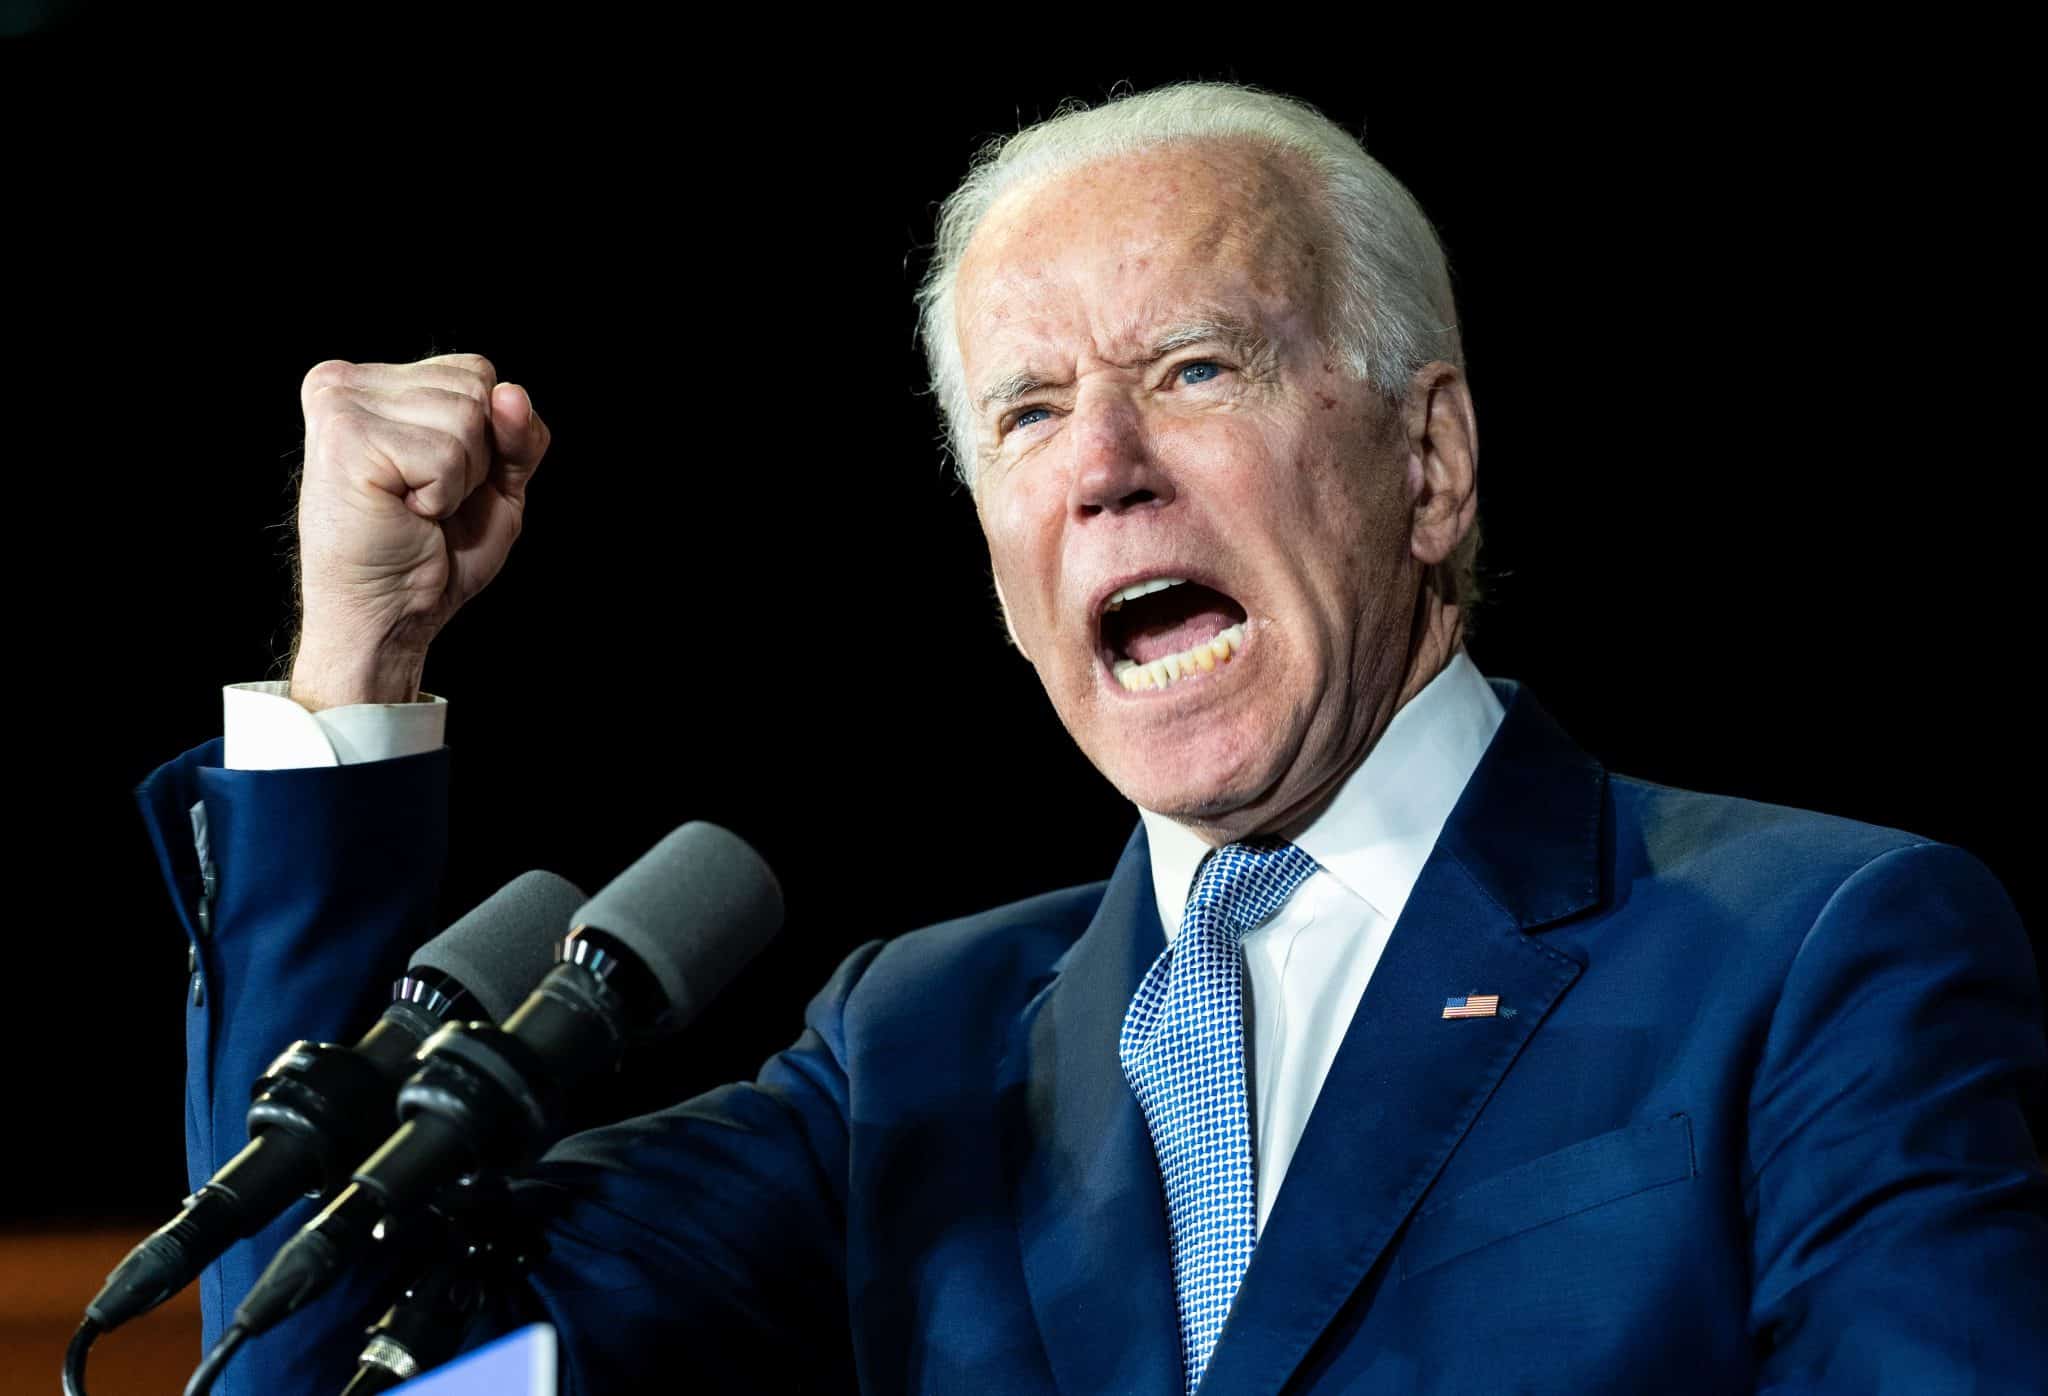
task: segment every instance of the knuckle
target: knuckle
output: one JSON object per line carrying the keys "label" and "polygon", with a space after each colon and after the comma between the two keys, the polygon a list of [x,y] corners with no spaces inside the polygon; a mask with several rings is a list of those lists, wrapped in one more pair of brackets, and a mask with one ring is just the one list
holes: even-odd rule
{"label": "knuckle", "polygon": [[487,436],[490,428],[490,414],[487,395],[464,395],[456,406],[458,430],[465,443],[480,444]]}
{"label": "knuckle", "polygon": [[484,356],[472,354],[448,354],[425,360],[421,363],[452,368],[471,376],[481,384],[483,393],[487,394],[496,382],[496,373],[493,363]]}
{"label": "knuckle", "polygon": [[468,441],[458,436],[438,435],[431,465],[437,480],[460,481],[466,476],[471,458],[471,448]]}
{"label": "knuckle", "polygon": [[323,360],[311,368],[302,380],[301,397],[310,397],[323,389],[347,386],[352,380],[356,366],[347,361],[337,359]]}
{"label": "knuckle", "polygon": [[305,421],[318,429],[323,439],[358,440],[362,437],[362,416],[346,387],[323,387],[314,391],[305,404]]}
{"label": "knuckle", "polygon": [[316,391],[307,415],[308,436],[319,448],[330,449],[338,445],[360,441],[364,435],[362,425],[348,400],[342,396],[347,390],[329,388]]}

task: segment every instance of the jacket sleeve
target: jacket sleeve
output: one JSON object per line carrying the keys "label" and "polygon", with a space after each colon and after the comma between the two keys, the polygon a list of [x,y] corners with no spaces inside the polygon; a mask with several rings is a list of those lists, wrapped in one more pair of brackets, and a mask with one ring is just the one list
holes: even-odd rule
{"label": "jacket sleeve", "polygon": [[2019,918],[1991,873],[1962,851],[1932,843],[1885,852],[1840,885],[1805,936],[1783,986],[1751,1092],[1748,1212],[1753,1226],[1752,1330],[1766,1390],[1889,1393],[2036,1392],[2048,1365],[2048,1188],[2023,1110],[2041,1091],[2048,1062],[2036,969]]}
{"label": "jacket sleeve", "polygon": [[[247,1142],[245,1115],[253,1084],[278,1051],[295,1039],[352,1042],[376,1019],[409,952],[435,930],[435,905],[446,861],[448,750],[361,765],[273,771],[224,770],[217,740],[158,768],[137,793],[176,910],[192,945],[194,974],[187,998],[186,1144],[190,1185],[201,1185]],[[352,1372],[372,1297],[367,1277],[342,1285],[301,1315],[245,1346],[214,1390],[221,1395],[338,1391]],[[205,1340],[209,1347],[268,1259],[311,1212],[302,1203],[256,1236],[235,1245],[199,1281]]]}
{"label": "jacket sleeve", "polygon": [[564,1396],[660,1389],[846,1392],[856,1386],[848,1310],[846,1219],[851,1108],[844,1028],[847,1002],[881,945],[877,941],[854,952],[810,1002],[800,1039],[767,1062],[754,1082],[731,1085],[657,1112],[571,1137],[555,1146],[517,1190],[518,1205],[543,1236],[544,1252],[519,1312],[502,1313],[492,1329],[537,1316],[553,1323],[562,1337]]}

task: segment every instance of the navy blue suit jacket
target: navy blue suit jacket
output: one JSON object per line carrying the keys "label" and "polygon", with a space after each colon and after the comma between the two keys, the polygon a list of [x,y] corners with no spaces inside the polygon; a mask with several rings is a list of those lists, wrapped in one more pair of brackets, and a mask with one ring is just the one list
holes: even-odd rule
{"label": "navy blue suit jacket", "polygon": [[[1424,869],[1331,1068],[1208,1370],[1204,1393],[1483,1391],[2041,1391],[2048,1368],[2048,1190],[2022,1114],[2048,1066],[2035,968],[2017,915],[1989,872],[1959,849],[1840,819],[1610,777],[1513,684],[1496,683],[1508,713]],[[1162,939],[1141,831],[1110,878],[859,948],[810,1003],[801,1037],[745,1083],[560,1143],[518,1195],[547,1229],[549,1254],[493,1321],[545,1315],[561,1328],[571,1391],[786,1389],[992,1393],[1177,1393],[1181,1380],[1165,1212],[1151,1144],[1116,1059],[1117,1028]],[[161,769],[143,789],[167,871],[200,950],[205,1000],[192,1011],[189,1136],[195,1181],[238,1148],[249,1080],[294,1035],[350,1039],[376,1011],[379,975],[421,937],[442,850],[447,753],[339,770],[231,773],[205,748]],[[346,1378],[367,1299],[350,1291],[244,1351],[235,1391],[324,1392]],[[278,1227],[216,1266],[203,1293],[211,1333],[282,1236]],[[207,801],[217,891],[201,936],[186,808]],[[1497,1018],[1443,1020],[1444,998],[1497,993]]]}

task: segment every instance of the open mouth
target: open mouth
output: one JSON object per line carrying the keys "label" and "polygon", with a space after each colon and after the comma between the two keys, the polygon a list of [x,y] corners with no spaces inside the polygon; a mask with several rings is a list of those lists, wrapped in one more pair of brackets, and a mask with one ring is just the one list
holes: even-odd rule
{"label": "open mouth", "polygon": [[1229,663],[1244,646],[1246,611],[1230,596],[1200,583],[1181,578],[1159,577],[1138,581],[1110,595],[1099,622],[1102,651],[1113,676],[1128,691],[1163,688],[1211,672]]}

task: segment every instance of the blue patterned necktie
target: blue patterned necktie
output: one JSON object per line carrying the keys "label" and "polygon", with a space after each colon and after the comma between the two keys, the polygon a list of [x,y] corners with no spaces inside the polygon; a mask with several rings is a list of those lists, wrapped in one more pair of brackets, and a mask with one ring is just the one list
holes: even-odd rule
{"label": "blue patterned necktie", "polygon": [[1249,842],[1223,846],[1206,855],[1190,894],[1178,935],[1149,969],[1128,1010],[1118,1045],[1123,1071],[1144,1113],[1160,1167],[1167,1200],[1187,1392],[1197,1387],[1250,1260],[1256,1239],[1256,1203],[1244,1067],[1241,940],[1275,913],[1318,868],[1313,859],[1291,843]]}

